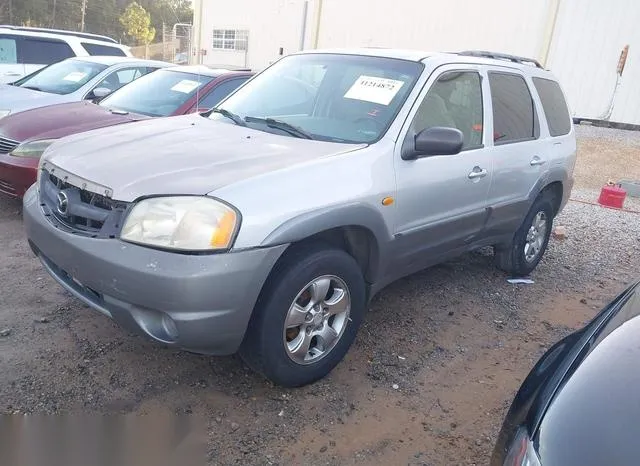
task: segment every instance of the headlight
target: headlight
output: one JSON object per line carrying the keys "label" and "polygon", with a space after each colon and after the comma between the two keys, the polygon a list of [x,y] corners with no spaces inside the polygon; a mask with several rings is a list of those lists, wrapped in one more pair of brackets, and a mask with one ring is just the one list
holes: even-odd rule
{"label": "headlight", "polygon": [[512,443],[506,458],[504,462],[504,466],[541,466],[539,459],[531,441],[529,438],[525,429],[521,428],[516,435],[515,439]]}
{"label": "headlight", "polygon": [[2,118],[9,115],[12,112],[9,110],[0,110],[0,118]]}
{"label": "headlight", "polygon": [[45,150],[54,142],[57,140],[55,139],[47,139],[45,140],[40,140],[28,142],[19,145],[9,154],[17,157],[40,158]]}
{"label": "headlight", "polygon": [[238,226],[238,215],[235,210],[219,201],[208,197],[194,196],[172,196],[151,198],[140,201],[133,208],[125,220],[120,237],[124,241],[171,249],[187,251],[207,251],[228,249],[231,245]]}

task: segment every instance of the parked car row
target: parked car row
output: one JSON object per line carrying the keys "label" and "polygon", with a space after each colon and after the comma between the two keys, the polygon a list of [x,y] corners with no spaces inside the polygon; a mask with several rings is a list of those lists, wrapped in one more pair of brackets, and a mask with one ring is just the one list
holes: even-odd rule
{"label": "parked car row", "polygon": [[[156,117],[164,117],[208,110],[248,79],[253,73],[246,71],[233,71],[197,66],[174,67],[167,63],[115,57],[91,57],[80,59],[69,59],[53,65],[24,78],[11,86],[0,86],[0,106],[5,106],[9,115],[0,119],[0,192],[15,197],[22,197],[27,188],[35,182],[39,157],[49,145],[59,138],[84,131]],[[73,78],[69,84],[69,75]]]}

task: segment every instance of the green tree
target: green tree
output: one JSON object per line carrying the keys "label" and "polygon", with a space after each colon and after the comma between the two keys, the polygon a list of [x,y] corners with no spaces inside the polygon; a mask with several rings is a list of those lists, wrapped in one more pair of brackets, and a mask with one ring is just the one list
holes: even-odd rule
{"label": "green tree", "polygon": [[147,46],[155,39],[156,30],[151,24],[151,15],[135,1],[130,4],[127,7],[120,17],[120,22],[124,28],[126,34],[136,41],[139,44]]}

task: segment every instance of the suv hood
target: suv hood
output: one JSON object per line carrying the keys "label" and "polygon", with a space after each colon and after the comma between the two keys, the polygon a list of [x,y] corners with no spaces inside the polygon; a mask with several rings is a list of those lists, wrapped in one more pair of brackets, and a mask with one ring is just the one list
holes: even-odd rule
{"label": "suv hood", "polygon": [[320,158],[348,152],[367,146],[308,140],[268,133],[220,121],[215,121],[196,114],[149,120],[69,136],[51,145],[43,158],[65,172],[109,188],[114,199],[130,202],[141,196],[156,194],[190,194],[203,195],[229,184],[272,171]]}
{"label": "suv hood", "polygon": [[18,113],[0,119],[0,135],[21,142],[32,139],[55,139],[81,132],[99,128],[149,118],[143,115],[133,114],[123,114],[113,113],[106,108],[86,101],[47,106]]}
{"label": "suv hood", "polygon": [[66,102],[70,100],[70,95],[62,95],[37,91],[16,86],[5,85],[0,87],[0,110],[9,110],[13,113],[39,107]]}

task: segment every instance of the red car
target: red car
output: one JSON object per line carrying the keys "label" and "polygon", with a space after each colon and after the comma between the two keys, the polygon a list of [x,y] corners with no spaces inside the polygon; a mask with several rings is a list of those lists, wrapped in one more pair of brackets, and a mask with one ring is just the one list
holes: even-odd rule
{"label": "red car", "polygon": [[49,106],[17,113],[0,119],[0,192],[19,199],[35,181],[39,159],[46,148],[58,138],[94,129],[156,117],[181,115],[211,109],[253,75],[248,71],[231,71],[224,69],[214,69],[203,66],[185,66],[161,69],[138,79],[107,96],[97,104],[87,101]]}

